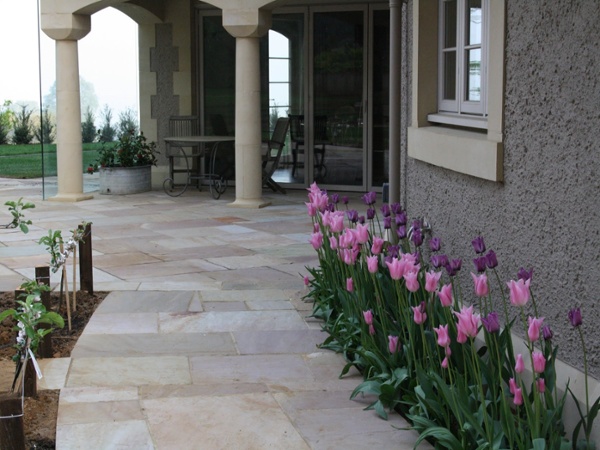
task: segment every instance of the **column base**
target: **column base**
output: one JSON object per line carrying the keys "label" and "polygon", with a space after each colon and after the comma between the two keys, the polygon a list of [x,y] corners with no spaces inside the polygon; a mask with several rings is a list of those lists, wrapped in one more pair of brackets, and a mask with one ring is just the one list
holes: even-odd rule
{"label": "column base", "polygon": [[48,198],[49,201],[64,202],[77,202],[92,199],[95,197],[89,194],[79,193],[73,194],[57,194],[56,196]]}
{"label": "column base", "polygon": [[271,202],[261,198],[258,199],[236,199],[233,203],[229,203],[228,206],[233,207],[258,209],[272,205]]}

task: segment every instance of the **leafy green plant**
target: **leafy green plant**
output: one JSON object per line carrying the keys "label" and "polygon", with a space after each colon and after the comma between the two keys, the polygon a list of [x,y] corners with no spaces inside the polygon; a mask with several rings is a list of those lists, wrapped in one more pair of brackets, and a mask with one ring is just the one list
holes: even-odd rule
{"label": "leafy green plant", "polygon": [[117,143],[103,143],[103,146],[99,152],[99,156],[96,162],[88,167],[88,173],[94,173],[99,167],[130,167],[152,165],[156,165],[157,160],[156,156],[158,153],[155,142],[148,142],[143,133],[128,132],[120,135]]}
{"label": "leafy green plant", "polygon": [[8,136],[11,129],[13,113],[9,108],[12,101],[6,100],[0,108],[0,145],[8,144]]}
{"label": "leafy green plant", "polygon": [[27,234],[29,231],[28,225],[32,224],[32,220],[25,220],[22,210],[35,208],[35,204],[28,202],[23,203],[23,197],[16,201],[8,201],[4,204],[9,207],[9,211],[13,217],[13,220],[8,224],[3,227],[6,228],[20,228],[23,233]]}
{"label": "leafy green plant", "polygon": [[97,136],[97,131],[95,125],[94,115],[91,109],[88,108],[85,113],[84,120],[82,123],[82,143],[90,143],[94,142]]}
{"label": "leafy green plant", "polygon": [[[16,381],[25,366],[25,362],[29,357],[33,357],[37,350],[41,341],[45,336],[53,331],[55,327],[62,328],[64,325],[64,320],[58,313],[51,311],[47,311],[41,301],[41,295],[43,291],[49,290],[49,287],[33,281],[23,284],[20,288],[26,291],[25,298],[17,299],[17,308],[13,309],[8,309],[0,313],[0,322],[10,317],[14,320],[16,324],[14,330],[18,332],[15,347],[17,352],[12,359],[17,363],[13,385],[14,391]],[[50,327],[41,328],[40,324],[46,324]]]}
{"label": "leafy green plant", "polygon": [[35,127],[34,132],[35,138],[41,143],[50,144],[54,142],[55,134],[54,135],[55,128],[52,117],[49,111],[48,107],[46,107],[43,112],[39,120],[39,124]]}

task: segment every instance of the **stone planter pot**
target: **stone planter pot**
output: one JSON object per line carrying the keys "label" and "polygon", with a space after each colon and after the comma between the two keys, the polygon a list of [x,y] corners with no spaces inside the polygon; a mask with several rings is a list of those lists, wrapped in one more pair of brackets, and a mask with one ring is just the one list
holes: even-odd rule
{"label": "stone planter pot", "polygon": [[108,167],[99,169],[99,186],[101,194],[115,195],[119,195],[139,193],[148,191],[152,189],[151,176],[151,165],[146,166],[128,167]]}

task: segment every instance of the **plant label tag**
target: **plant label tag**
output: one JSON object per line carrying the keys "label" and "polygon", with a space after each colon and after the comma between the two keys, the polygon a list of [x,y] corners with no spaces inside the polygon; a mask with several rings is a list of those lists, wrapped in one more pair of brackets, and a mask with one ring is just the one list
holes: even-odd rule
{"label": "plant label tag", "polygon": [[28,349],[29,354],[33,363],[38,379],[42,379],[43,375],[36,359],[31,349]]}

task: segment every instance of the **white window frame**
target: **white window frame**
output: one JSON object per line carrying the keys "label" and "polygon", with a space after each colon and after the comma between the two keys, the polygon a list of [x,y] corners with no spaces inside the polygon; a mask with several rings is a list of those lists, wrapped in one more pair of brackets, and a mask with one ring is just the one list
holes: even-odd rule
{"label": "white window frame", "polygon": [[[468,36],[468,25],[469,15],[467,9],[468,0],[456,0],[457,16],[455,47],[444,48],[444,40],[446,24],[444,18],[446,0],[439,0],[438,51],[438,113],[429,115],[428,119],[432,122],[482,129],[486,129],[487,105],[487,66],[489,34],[488,30],[489,16],[489,0],[481,0],[482,17],[481,29],[481,43],[471,45],[467,42]],[[481,49],[481,76],[480,86],[481,92],[479,101],[467,101],[468,72],[467,61],[467,52],[474,49]],[[455,75],[455,99],[444,99],[443,95],[445,82],[444,57],[447,52],[454,52],[456,56]]]}

